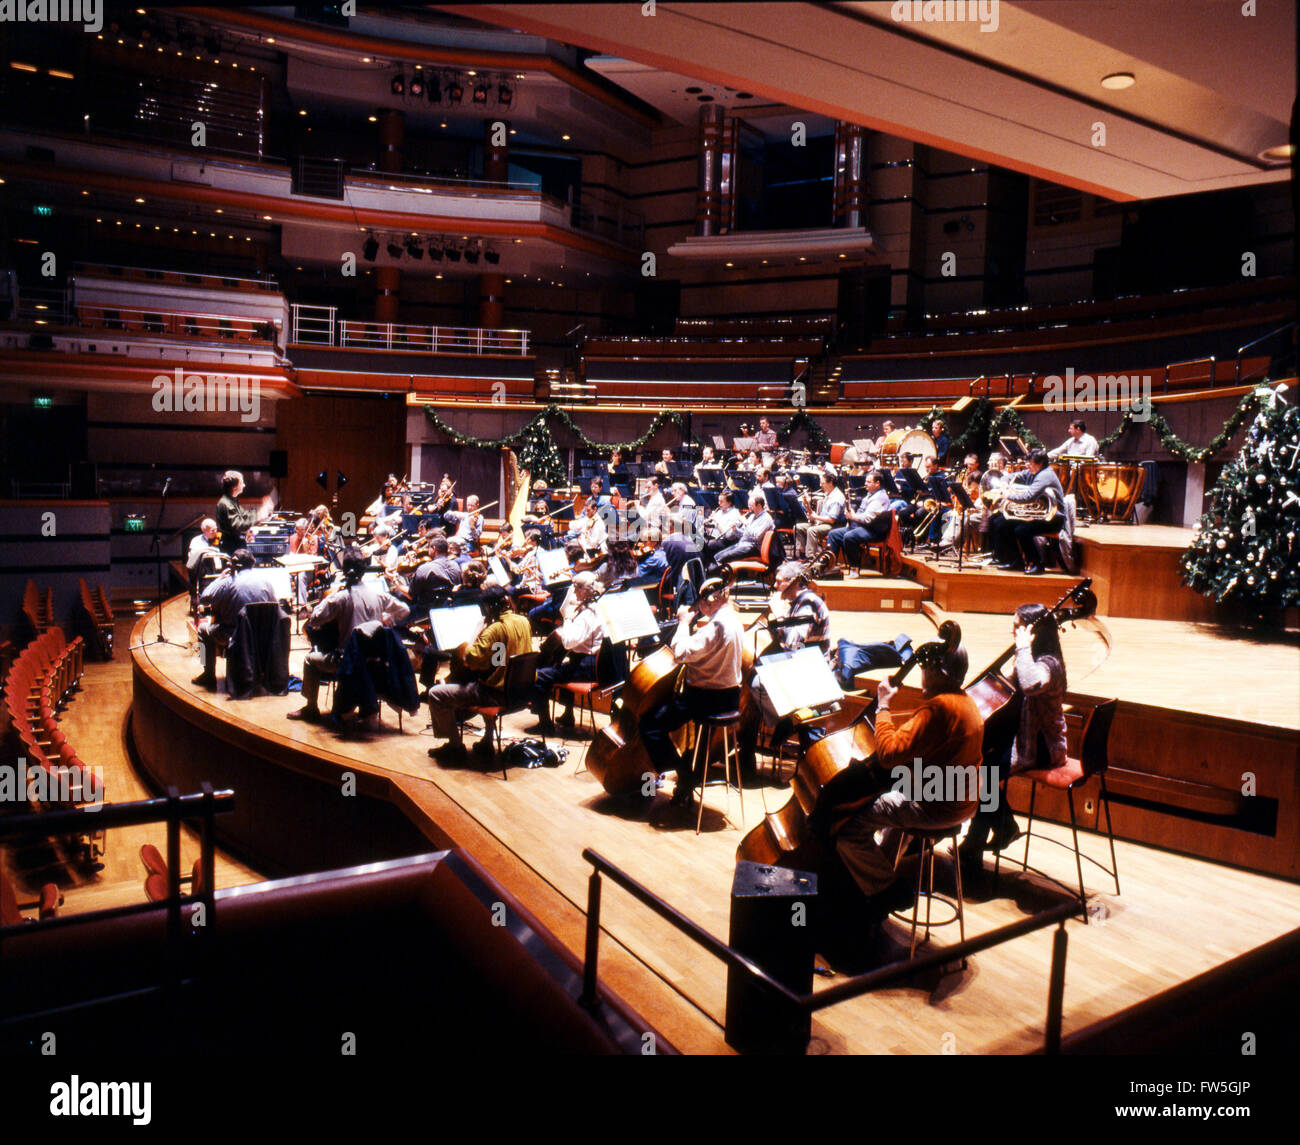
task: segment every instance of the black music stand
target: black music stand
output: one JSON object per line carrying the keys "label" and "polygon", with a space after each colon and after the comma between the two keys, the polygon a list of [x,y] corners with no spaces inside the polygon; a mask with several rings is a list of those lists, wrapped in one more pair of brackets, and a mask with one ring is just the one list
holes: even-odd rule
{"label": "black music stand", "polygon": [[[975,505],[964,487],[959,484],[951,484],[948,489],[952,497],[956,502],[961,516],[957,539],[955,546],[949,546],[956,548],[956,568],[958,572],[962,572],[968,517],[969,513],[975,509]],[[936,563],[942,563],[945,558],[936,553]],[[953,557],[947,557],[947,561],[952,561]]]}
{"label": "black music stand", "polygon": [[168,640],[164,634],[162,616],[163,590],[161,541],[160,534],[171,478],[167,478],[161,491],[158,512],[153,531],[150,550],[154,557],[156,574],[156,591],[155,604],[158,621],[158,635],[151,640],[144,640],[139,644],[131,646],[128,651],[163,644],[185,649],[189,649],[189,643],[182,644]]}

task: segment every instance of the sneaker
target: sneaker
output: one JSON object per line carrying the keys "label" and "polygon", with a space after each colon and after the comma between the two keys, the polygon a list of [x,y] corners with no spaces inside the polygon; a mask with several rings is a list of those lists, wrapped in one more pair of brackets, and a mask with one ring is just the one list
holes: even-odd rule
{"label": "sneaker", "polygon": [[297,720],[312,723],[320,723],[322,719],[322,715],[318,708],[307,706],[287,714],[287,718],[291,720]]}
{"label": "sneaker", "polygon": [[1033,576],[1044,575],[1045,571],[1044,567],[1038,564],[1034,564],[1026,567],[1024,570],[1025,575]]}

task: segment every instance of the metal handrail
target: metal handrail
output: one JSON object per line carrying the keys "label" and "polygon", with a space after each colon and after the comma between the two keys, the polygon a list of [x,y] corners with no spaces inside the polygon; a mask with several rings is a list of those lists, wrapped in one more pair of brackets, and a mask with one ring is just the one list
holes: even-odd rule
{"label": "metal handrail", "polygon": [[[209,782],[203,781],[200,792],[183,795],[174,787],[168,787],[166,797],[39,813],[25,813],[0,818],[0,840],[33,835],[42,837],[82,831],[91,825],[98,830],[160,822],[167,824],[168,896],[163,900],[0,927],[0,942],[8,936],[31,932],[34,927],[43,930],[59,929],[93,919],[116,918],[166,909],[168,942],[174,956],[180,949],[181,922],[180,911],[184,901],[202,901],[209,921],[204,933],[210,932],[215,908],[215,864],[214,815],[233,811],[235,795],[230,788],[215,792]],[[203,889],[197,897],[180,895],[180,823],[200,820],[200,867]]]}
{"label": "metal handrail", "polygon": [[1295,328],[1297,322],[1293,321],[1266,333],[1238,348],[1236,357],[1235,380],[1238,385],[1241,381],[1242,360],[1245,352],[1255,346],[1289,330]]}
{"label": "metal handrail", "polygon": [[1053,1054],[1059,1051],[1062,1018],[1065,963],[1068,941],[1064,923],[1080,912],[1077,898],[1029,917],[924,956],[857,975],[824,990],[808,994],[797,994],[744,955],[708,932],[653,892],[588,847],[581,854],[593,869],[589,879],[582,1004],[593,1009],[598,1003],[598,964],[602,873],[686,936],[732,968],[743,970],[797,1011],[811,1013],[879,989],[885,988],[1051,925],[1057,925],[1050,970],[1044,1052]]}
{"label": "metal handrail", "polygon": [[1162,393],[1167,394],[1168,390],[1171,370],[1180,366],[1199,365],[1208,363],[1210,367],[1209,388],[1213,391],[1216,380],[1216,359],[1214,355],[1166,364],[1164,369],[1163,386]]}
{"label": "metal handrail", "polygon": [[107,270],[111,272],[126,271],[147,275],[161,274],[182,277],[195,277],[253,284],[259,287],[269,287],[278,288],[277,281],[269,276],[262,278],[251,278],[238,275],[154,267],[143,267],[120,264],[106,264],[90,262],[76,262],[73,268],[73,277],[79,271]]}

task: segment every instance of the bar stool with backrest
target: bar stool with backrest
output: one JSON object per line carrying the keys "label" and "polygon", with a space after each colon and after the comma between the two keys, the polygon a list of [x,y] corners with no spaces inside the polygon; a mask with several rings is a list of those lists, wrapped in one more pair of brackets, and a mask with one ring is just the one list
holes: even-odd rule
{"label": "bar stool with backrest", "polygon": [[[1067,756],[1066,763],[1060,767],[1021,772],[1017,778],[1027,779],[1032,783],[1028,822],[1025,832],[1025,852],[1020,864],[1021,870],[1027,871],[1030,839],[1036,836],[1033,830],[1036,792],[1040,784],[1066,792],[1068,802],[1078,883],[1078,895],[1081,911],[1087,917],[1087,900],[1083,877],[1082,862],[1085,858],[1114,879],[1117,896],[1120,891],[1106,779],[1108,764],[1108,738],[1119,700],[1111,699],[1096,706],[1090,713],[1082,735],[1079,758]],[[1094,777],[1098,777],[1100,788],[1100,802],[1106,813],[1106,830],[1110,853],[1110,867],[1080,852],[1074,791]],[[998,880],[1001,852],[995,856],[995,888]],[[1036,837],[1058,842],[1040,833]]]}

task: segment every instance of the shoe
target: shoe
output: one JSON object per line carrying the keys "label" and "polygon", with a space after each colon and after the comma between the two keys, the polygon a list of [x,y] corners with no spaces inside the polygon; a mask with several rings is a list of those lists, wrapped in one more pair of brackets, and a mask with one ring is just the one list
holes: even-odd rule
{"label": "shoe", "polygon": [[471,754],[480,759],[493,759],[495,756],[495,747],[490,737],[484,737],[477,742],[471,750]]}
{"label": "shoe", "polygon": [[556,722],[556,726],[565,729],[571,729],[575,727],[576,723],[572,709],[566,709]]}
{"label": "shoe", "polygon": [[1045,571],[1043,566],[1037,564],[1033,564],[1026,567],[1024,570],[1025,575],[1034,576],[1043,575]]}
{"label": "shoe", "polygon": [[216,679],[205,674],[201,674],[192,679],[191,683],[195,686],[200,686],[210,690],[215,690],[216,686]]}
{"label": "shoe", "polygon": [[1000,824],[992,831],[989,843],[989,849],[1000,852],[1025,834],[1013,818],[1009,824]]}
{"label": "shoe", "polygon": [[467,752],[462,742],[456,741],[448,741],[447,743],[428,750],[428,757],[435,760],[458,760],[466,758]]}
{"label": "shoe", "polygon": [[304,707],[287,714],[287,719],[303,721],[315,724],[322,722],[322,715],[319,709],[311,707]]}
{"label": "shoe", "polygon": [[693,802],[694,790],[691,786],[679,783],[675,790],[671,800],[671,805],[675,807],[690,807]]}
{"label": "shoe", "polygon": [[524,729],[526,733],[543,735],[543,736],[556,734],[556,724],[548,719],[540,719],[538,722]]}

